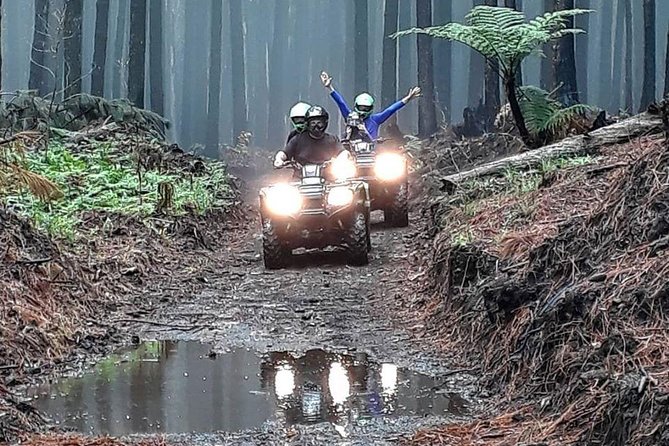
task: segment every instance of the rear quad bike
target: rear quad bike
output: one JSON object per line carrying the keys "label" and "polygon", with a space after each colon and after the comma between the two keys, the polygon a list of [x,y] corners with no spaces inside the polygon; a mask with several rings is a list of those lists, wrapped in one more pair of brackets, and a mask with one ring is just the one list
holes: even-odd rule
{"label": "rear quad bike", "polygon": [[356,179],[369,183],[371,202],[371,210],[383,209],[385,222],[390,226],[399,227],[405,227],[409,225],[408,210],[408,165],[406,152],[403,148],[383,149],[376,145],[384,140],[373,142],[366,138],[357,138],[353,139],[343,139],[342,142],[354,157],[356,161]]}
{"label": "rear quad bike", "polygon": [[[348,263],[358,266],[367,264],[370,247],[370,203],[368,186],[364,181],[347,179],[352,175],[354,167],[352,160],[337,160],[320,165],[312,164],[303,166],[296,163],[290,163],[285,166],[295,170],[295,181],[271,185],[261,189],[259,198],[262,227],[263,251],[264,264],[267,269],[277,269],[288,265],[293,250],[302,247],[309,249],[320,249],[330,246],[344,246]],[[339,175],[337,171],[347,171],[349,174]]]}

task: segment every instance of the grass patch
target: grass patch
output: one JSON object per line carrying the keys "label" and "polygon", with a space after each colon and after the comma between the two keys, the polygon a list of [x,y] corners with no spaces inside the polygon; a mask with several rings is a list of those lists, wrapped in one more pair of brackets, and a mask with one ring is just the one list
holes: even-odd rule
{"label": "grass patch", "polygon": [[82,214],[88,211],[106,211],[119,214],[143,217],[154,213],[160,199],[159,184],[164,183],[171,185],[172,192],[170,213],[178,216],[192,211],[201,215],[214,208],[227,208],[232,202],[234,195],[224,163],[215,162],[208,163],[206,173],[198,176],[176,172],[138,169],[138,163],[132,153],[109,142],[96,143],[89,152],[76,152],[61,141],[56,139],[51,141],[47,151],[40,153],[28,153],[26,159],[28,167],[34,172],[44,176],[58,185],[64,195],[62,199],[47,203],[25,193],[6,197],[7,204],[22,214],[32,219],[38,227],[56,237],[74,240],[76,232],[80,225]]}

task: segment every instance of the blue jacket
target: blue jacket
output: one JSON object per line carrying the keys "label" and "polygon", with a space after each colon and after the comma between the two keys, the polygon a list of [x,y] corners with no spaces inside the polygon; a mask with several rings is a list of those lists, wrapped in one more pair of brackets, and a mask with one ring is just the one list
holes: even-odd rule
{"label": "blue jacket", "polygon": [[[374,141],[378,138],[379,126],[382,124],[405,105],[403,101],[398,101],[379,113],[373,114],[365,118],[363,121],[368,132]],[[351,111],[344,99],[335,89],[330,94],[338,106],[344,118],[347,118]]]}

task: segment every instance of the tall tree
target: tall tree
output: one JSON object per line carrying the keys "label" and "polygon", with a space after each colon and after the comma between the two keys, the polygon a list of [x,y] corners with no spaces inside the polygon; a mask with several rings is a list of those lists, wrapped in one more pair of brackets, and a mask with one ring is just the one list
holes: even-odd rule
{"label": "tall tree", "polygon": [[665,82],[664,87],[663,96],[665,96],[669,95],[669,28],[668,26],[667,37],[667,41],[665,65]]}
{"label": "tall tree", "polygon": [[104,96],[104,80],[105,66],[107,47],[108,22],[109,10],[109,0],[97,0],[96,5],[95,37],[93,61],[93,67],[91,83],[91,94],[99,96]]}
{"label": "tall tree", "polygon": [[279,139],[284,131],[283,121],[280,117],[285,116],[287,104],[284,86],[286,79],[286,50],[288,46],[288,24],[290,3],[285,1],[275,2],[274,19],[274,30],[269,53],[269,90],[271,94],[269,102],[268,131],[270,140]]}
{"label": "tall tree", "polygon": [[124,50],[126,35],[128,13],[130,0],[119,0],[119,8],[117,16],[117,23],[115,40],[114,45],[114,63],[112,81],[112,93],[114,97],[118,98],[123,95],[123,88],[122,81],[123,75],[126,65]]}
{"label": "tall tree", "polygon": [[65,84],[64,96],[68,97],[81,92],[82,81],[81,70],[82,66],[81,59],[83,0],[66,0],[65,7],[65,38],[64,47],[65,67],[64,86]]}
{"label": "tall tree", "polygon": [[144,108],[145,85],[145,62],[146,40],[146,25],[147,9],[146,0],[134,0],[131,2],[130,17],[129,63],[128,70],[128,97],[138,108]]}
{"label": "tall tree", "polygon": [[655,0],[643,0],[644,20],[644,66],[643,83],[640,107],[640,111],[646,110],[650,103],[654,101],[656,88],[656,78],[655,74],[656,66],[655,62],[656,52],[656,41],[655,37],[656,19],[656,7]]}
{"label": "tall tree", "polygon": [[625,39],[625,69],[624,92],[625,96],[624,105],[626,111],[630,112],[634,109],[633,86],[633,69],[632,65],[633,55],[633,44],[632,9],[631,2],[624,1]]}
{"label": "tall tree", "polygon": [[163,8],[164,10],[163,0],[150,0],[149,21],[149,61],[151,110],[160,115],[164,114],[165,101],[164,98],[163,73],[164,68],[163,63]]}
{"label": "tall tree", "polygon": [[[432,37],[421,33],[417,38],[418,66],[418,76],[419,84],[423,92],[423,97],[419,104],[418,132],[420,136],[425,137],[429,136],[436,132],[437,126],[436,111],[434,93],[434,77],[433,60]],[[432,26],[432,9],[431,0],[416,0],[416,20],[418,28],[425,28]]]}
{"label": "tall tree", "polygon": [[[577,83],[576,72],[574,34],[568,34],[557,41],[554,48],[555,76],[555,82],[558,89],[558,99],[565,105],[570,106],[579,102],[579,95]],[[555,11],[570,9],[574,9],[574,0],[555,0]],[[574,21],[573,17],[567,17],[567,28],[574,28]]]}
{"label": "tall tree", "polygon": [[31,59],[29,81],[29,88],[32,90],[37,90],[40,95],[44,95],[48,93],[48,87],[47,76],[49,75],[47,66],[48,36],[48,28],[49,4],[48,0],[35,0],[35,15],[33,41],[31,53]]}
{"label": "tall tree", "polygon": [[368,87],[368,72],[369,54],[368,31],[368,12],[367,1],[361,1],[357,0],[355,3],[355,15],[354,19],[355,23],[354,59],[354,82],[356,93],[367,91]]}
{"label": "tall tree", "polygon": [[210,152],[217,153],[219,142],[220,93],[221,82],[222,44],[222,23],[223,9],[221,0],[211,0],[210,52],[209,75],[208,107],[207,114],[207,146]]}
{"label": "tall tree", "polygon": [[388,37],[397,31],[398,24],[399,4],[398,0],[385,0],[383,38],[382,82],[382,103],[384,107],[390,104],[394,101],[397,94],[397,41]]}
{"label": "tall tree", "polygon": [[[579,98],[581,102],[588,103],[588,52],[589,40],[590,18],[589,14],[576,16],[575,23],[576,27],[586,32],[575,36],[575,57],[577,82]],[[590,0],[576,0],[575,5],[577,9],[589,9]]]}
{"label": "tall tree", "polygon": [[613,48],[619,49],[613,53],[613,66],[611,78],[611,90],[609,97],[608,109],[617,113],[621,107],[623,84],[623,74],[624,70],[623,63],[624,63],[622,50],[624,42],[624,24],[623,3],[628,3],[628,0],[618,0],[615,12],[615,26]]}
{"label": "tall tree", "polygon": [[[451,104],[451,100],[452,58],[452,45],[451,41],[441,39],[433,41],[435,72],[434,77],[437,103],[444,114],[446,120],[450,122]],[[453,4],[452,0],[436,0],[432,3],[434,8],[433,15],[435,24],[440,25],[451,22],[453,18],[452,8]]]}
{"label": "tall tree", "polygon": [[[468,78],[469,82],[468,89],[468,104],[471,106],[476,106],[483,97],[484,91],[485,73],[485,59],[478,53],[472,50],[470,54],[469,74]],[[484,5],[484,0],[474,0],[474,6]]]}
{"label": "tall tree", "polygon": [[[554,44],[548,43],[542,46],[545,57],[541,59],[540,74],[540,87],[546,90],[551,90],[555,83],[554,58],[555,58],[554,49]],[[546,13],[554,11],[554,0],[543,0],[544,6],[544,13]]]}
{"label": "tall tree", "polygon": [[[486,130],[490,130],[492,127],[496,116],[500,108],[500,96],[499,71],[499,62],[495,59],[493,60],[487,60],[485,66],[485,108]],[[497,0],[485,0],[485,5],[494,7],[498,6]]]}
{"label": "tall tree", "polygon": [[242,7],[241,0],[229,0],[229,7],[230,33],[232,58],[233,110],[233,138],[237,138],[243,131],[247,130],[247,112],[246,92],[245,69],[245,58]]}
{"label": "tall tree", "polygon": [[0,0],[0,90],[2,87],[2,44],[1,46],[2,38],[2,25],[1,27],[2,19],[2,0]]}
{"label": "tall tree", "polygon": [[[522,0],[504,0],[505,7],[513,9],[519,11],[523,10]],[[520,65],[517,72],[516,85],[521,87],[523,84],[523,71]]]}
{"label": "tall tree", "polygon": [[597,96],[598,103],[603,105],[608,103],[611,93],[612,67],[612,47],[611,43],[612,39],[613,9],[614,1],[603,1],[600,14],[601,18],[601,23],[599,39],[600,45],[599,72],[599,77],[598,82],[599,88]]}

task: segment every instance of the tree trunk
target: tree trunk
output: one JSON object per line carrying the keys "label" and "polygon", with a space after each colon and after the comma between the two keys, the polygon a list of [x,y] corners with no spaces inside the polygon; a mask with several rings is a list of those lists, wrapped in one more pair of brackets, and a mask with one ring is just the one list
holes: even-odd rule
{"label": "tree trunk", "polygon": [[623,84],[624,65],[622,49],[624,42],[624,13],[622,15],[623,3],[627,3],[627,0],[618,0],[615,18],[615,29],[613,46],[616,50],[613,55],[613,67],[611,79],[611,87],[609,95],[609,102],[608,109],[618,113],[621,107]]}
{"label": "tree trunk", "polygon": [[656,45],[655,34],[656,23],[655,8],[655,0],[643,0],[644,16],[644,69],[643,84],[640,107],[640,111],[646,110],[649,105],[655,100],[656,83],[655,70]]}
{"label": "tree trunk", "polygon": [[164,112],[165,105],[163,79],[163,23],[163,0],[150,0],[149,35],[149,56],[150,86],[151,110],[162,116]]}
{"label": "tree trunk", "polygon": [[82,81],[81,70],[81,59],[82,27],[83,0],[66,0],[65,9],[65,38],[64,46],[65,68],[64,84],[65,86],[64,97],[66,98],[81,92]]}
{"label": "tree trunk", "polygon": [[[555,84],[554,57],[555,59],[554,49],[554,45],[550,43],[543,45],[543,50],[545,57],[541,59],[540,76],[540,86],[545,90],[551,90]],[[544,0],[544,12],[552,12],[554,9],[554,0]]]}
{"label": "tree trunk", "polygon": [[599,87],[596,101],[604,107],[608,104],[611,92],[612,66],[611,68],[612,44],[613,1],[604,1],[602,5],[601,13],[601,23],[599,40],[601,49],[599,63],[599,77],[598,81]]}
{"label": "tree trunk", "polygon": [[95,38],[94,46],[93,65],[91,84],[91,94],[101,97],[104,96],[104,80],[105,66],[107,47],[108,22],[109,10],[109,0],[97,0],[96,5]]}
{"label": "tree trunk", "polygon": [[520,136],[525,144],[529,147],[533,147],[533,142],[526,125],[524,117],[518,101],[517,94],[516,76],[514,75],[504,80],[505,91],[507,98],[515,124]]}
{"label": "tree trunk", "polygon": [[354,63],[354,82],[356,93],[357,94],[368,90],[368,69],[369,57],[368,34],[368,12],[367,1],[356,0],[355,3],[355,20]]}
{"label": "tree trunk", "polygon": [[[434,80],[433,59],[432,38],[420,33],[417,37],[418,67],[418,74],[419,84],[423,92],[423,96],[419,103],[418,134],[422,137],[427,137],[435,133],[437,129],[436,111],[434,93]],[[417,26],[421,28],[432,26],[432,13],[431,0],[416,0],[416,14]]]}
{"label": "tree trunk", "polygon": [[624,106],[626,111],[631,113],[634,109],[633,88],[633,69],[632,65],[633,55],[633,44],[632,9],[631,2],[624,1],[625,10],[624,14],[625,26],[625,72],[624,89],[625,95]]}
{"label": "tree trunk", "polygon": [[117,17],[117,25],[114,48],[114,58],[112,94],[115,98],[119,98],[123,96],[123,84],[122,86],[123,73],[126,68],[126,65],[124,49],[126,37],[126,32],[129,3],[130,0],[119,0],[119,9]]}
{"label": "tree trunk", "polygon": [[[574,35],[570,34],[556,41],[554,49],[555,75],[555,84],[558,88],[557,97],[559,101],[568,106],[572,105],[579,102],[579,96],[577,84],[576,71],[575,52]],[[555,0],[555,10],[574,9],[574,0]],[[573,16],[567,19],[567,28],[574,28],[574,23]]]}
{"label": "tree trunk", "polygon": [[399,5],[398,0],[385,0],[383,39],[382,81],[382,104],[384,108],[395,101],[397,93],[397,40],[388,37],[397,31],[398,23],[398,11]]}
{"label": "tree trunk", "polygon": [[245,70],[245,59],[242,8],[241,0],[230,0],[229,4],[230,12],[229,16],[230,22],[230,31],[232,58],[232,74],[233,96],[232,100],[233,112],[233,137],[235,140],[243,131],[247,130],[247,112],[246,93]]}
{"label": "tree trunk", "polygon": [[[588,94],[588,54],[590,22],[591,14],[583,14],[575,17],[575,24],[576,28],[583,29],[585,33],[574,36],[576,67],[577,83],[580,102],[587,103],[589,99]],[[579,9],[589,9],[590,0],[576,0],[575,6]]]}
{"label": "tree trunk", "polygon": [[269,99],[268,134],[270,141],[276,140],[280,140],[284,131],[284,119],[281,119],[286,115],[288,106],[284,86],[286,75],[286,49],[288,45],[288,38],[289,2],[281,1],[275,3],[273,40],[272,38],[269,56],[270,63],[269,66],[269,90],[271,94]]}
{"label": "tree trunk", "polygon": [[[490,131],[494,125],[495,118],[500,109],[500,91],[498,69],[499,71],[499,64],[497,60],[492,61],[488,60],[485,66],[485,119],[486,131]],[[485,4],[488,6],[498,6],[497,0],[485,0]]]}
{"label": "tree trunk", "polygon": [[209,79],[208,109],[207,112],[207,146],[210,153],[218,154],[219,136],[220,96],[221,79],[222,47],[222,19],[223,13],[222,2],[219,0],[211,0],[210,52]]}
{"label": "tree trunk", "polygon": [[663,96],[665,96],[669,95],[669,29],[668,27],[667,36],[666,58],[665,61],[665,82],[664,87]]}
{"label": "tree trunk", "polygon": [[[452,43],[445,39],[433,39],[434,52],[436,103],[443,113],[446,121],[450,123],[451,117],[451,98],[452,92],[451,88],[452,68]],[[452,22],[453,18],[452,10],[453,4],[452,0],[435,0],[433,4],[434,6],[433,16],[435,25],[441,25]]]}
{"label": "tree trunk", "polygon": [[50,75],[47,68],[48,36],[49,3],[48,0],[35,0],[35,18],[33,40],[31,55],[31,59],[29,81],[29,89],[38,91],[39,95],[43,96],[50,92],[48,90],[47,76]]}
{"label": "tree trunk", "polygon": [[1,46],[2,40],[2,25],[1,27],[2,19],[2,0],[0,0],[0,91],[2,88],[2,44]]}
{"label": "tree trunk", "polygon": [[128,97],[130,101],[140,108],[144,108],[145,85],[145,61],[146,39],[146,15],[147,9],[146,0],[133,0],[131,3],[130,16],[130,25],[128,87]]}
{"label": "tree trunk", "polygon": [[[523,10],[522,0],[505,0],[504,4],[506,8],[507,7],[519,11]],[[520,64],[516,69],[517,70],[516,75],[516,86],[523,86],[523,74],[522,65]]]}
{"label": "tree trunk", "polygon": [[557,143],[500,159],[491,162],[459,173],[443,177],[441,181],[447,189],[454,189],[458,185],[475,178],[499,174],[508,169],[528,169],[536,166],[540,166],[542,162],[559,157],[597,153],[602,147],[615,144],[624,143],[644,135],[658,134],[664,132],[664,126],[661,116],[645,113],[599,129],[589,132],[588,136],[582,135],[567,138]]}
{"label": "tree trunk", "polygon": [[[470,57],[468,91],[468,102],[469,106],[476,107],[483,98],[483,93],[485,78],[485,59],[477,52],[473,50],[470,50]],[[474,0],[474,6],[482,5],[484,4],[484,0]]]}

